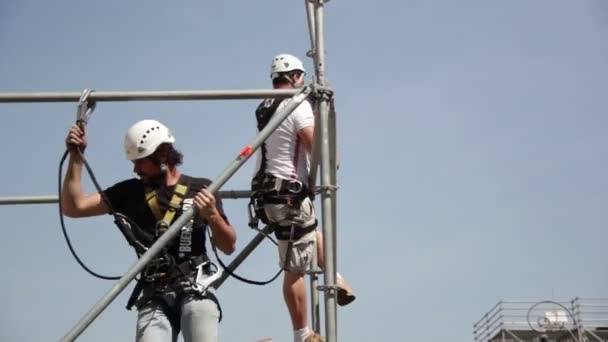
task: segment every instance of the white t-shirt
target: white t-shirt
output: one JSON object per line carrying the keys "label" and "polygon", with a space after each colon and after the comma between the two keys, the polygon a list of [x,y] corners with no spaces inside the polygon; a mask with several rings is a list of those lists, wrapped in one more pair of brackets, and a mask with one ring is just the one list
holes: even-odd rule
{"label": "white t-shirt", "polygon": [[[309,154],[303,141],[299,138],[298,133],[301,129],[308,127],[314,127],[314,116],[312,108],[308,101],[304,101],[292,112],[268,138],[265,142],[266,150],[266,168],[265,172],[283,179],[297,179],[306,184],[307,183],[310,166]],[[261,148],[256,151],[256,163],[255,174],[259,170],[261,162]],[[288,101],[284,101],[277,107],[277,112],[283,109]]]}

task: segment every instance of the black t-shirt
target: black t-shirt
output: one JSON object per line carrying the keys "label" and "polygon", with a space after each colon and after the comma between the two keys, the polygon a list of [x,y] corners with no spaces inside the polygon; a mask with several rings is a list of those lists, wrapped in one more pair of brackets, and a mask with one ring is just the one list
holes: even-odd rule
{"label": "black t-shirt", "polygon": [[[127,216],[152,237],[155,233],[157,220],[153,214],[145,198],[146,189],[140,179],[133,178],[115,184],[104,191],[112,206],[115,211]],[[207,222],[195,213],[194,217],[183,227],[173,241],[168,244],[169,252],[180,262],[185,260],[192,256],[206,254],[205,237]],[[208,179],[190,177],[182,174],[178,184],[188,185],[188,190],[175,215],[174,222],[184,211],[193,206],[193,199],[200,190],[207,187],[212,182]],[[164,215],[174,191],[175,186],[162,185],[152,189],[156,192],[160,212]],[[224,213],[221,200],[216,197],[216,207],[223,218],[228,222]]]}

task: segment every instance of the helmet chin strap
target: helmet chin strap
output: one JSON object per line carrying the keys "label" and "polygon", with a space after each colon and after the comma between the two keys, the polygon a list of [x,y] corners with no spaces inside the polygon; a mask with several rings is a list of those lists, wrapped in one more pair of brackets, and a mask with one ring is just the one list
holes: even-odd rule
{"label": "helmet chin strap", "polygon": [[294,88],[296,87],[295,84],[291,78],[286,74],[282,74],[281,77],[282,78],[290,83],[290,85]]}
{"label": "helmet chin strap", "polygon": [[[282,78],[289,82],[292,87],[294,88],[298,88],[297,83],[293,81],[291,77],[289,77],[288,73],[284,73],[281,75],[281,79]],[[301,75],[300,73],[300,78],[302,78],[304,77],[304,73],[302,73]]]}

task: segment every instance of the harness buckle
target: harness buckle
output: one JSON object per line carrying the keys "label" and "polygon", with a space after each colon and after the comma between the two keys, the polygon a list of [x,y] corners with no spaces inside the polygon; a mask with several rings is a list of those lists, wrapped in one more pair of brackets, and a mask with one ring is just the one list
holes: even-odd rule
{"label": "harness buckle", "polygon": [[304,187],[303,183],[298,180],[283,180],[283,189],[288,191],[294,194],[298,194],[302,191]]}
{"label": "harness buckle", "polygon": [[146,282],[155,282],[168,277],[172,262],[168,257],[164,256],[160,256],[150,261],[144,270],[142,276]]}
{"label": "harness buckle", "polygon": [[161,236],[163,234],[168,230],[169,226],[169,224],[163,220],[161,220],[156,223],[156,228],[157,236]]}
{"label": "harness buckle", "polygon": [[[260,219],[260,215],[259,213],[260,207],[258,202],[259,200],[258,198],[252,197],[248,205],[248,219],[249,217],[248,226],[251,228],[257,229],[259,224]],[[263,210],[263,206],[261,209]]]}

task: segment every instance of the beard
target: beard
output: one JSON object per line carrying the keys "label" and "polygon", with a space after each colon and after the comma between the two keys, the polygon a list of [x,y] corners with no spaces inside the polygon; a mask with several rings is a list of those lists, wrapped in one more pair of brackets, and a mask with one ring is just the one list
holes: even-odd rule
{"label": "beard", "polygon": [[163,185],[165,182],[167,173],[167,169],[165,168],[161,168],[160,172],[154,175],[146,177],[142,177],[141,175],[138,175],[143,184],[149,186],[155,187]]}

